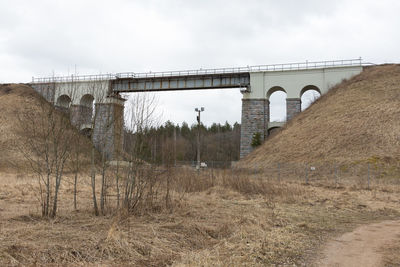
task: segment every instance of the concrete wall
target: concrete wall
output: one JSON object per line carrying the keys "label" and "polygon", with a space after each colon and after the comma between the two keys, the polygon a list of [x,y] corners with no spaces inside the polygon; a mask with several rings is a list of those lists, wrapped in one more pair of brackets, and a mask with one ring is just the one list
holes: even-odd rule
{"label": "concrete wall", "polygon": [[41,95],[49,102],[53,104],[55,103],[54,100],[55,87],[55,83],[46,83],[42,84],[31,84],[31,87]]}
{"label": "concrete wall", "polygon": [[56,83],[54,93],[54,103],[56,103],[58,98],[63,95],[66,95],[70,97],[73,105],[80,105],[80,102],[83,96],[87,94],[93,96],[95,103],[103,103],[111,93],[110,90],[110,81],[106,80],[104,81],[100,81],[70,82]]}
{"label": "concrete wall", "polygon": [[313,85],[320,89],[321,94],[326,93],[329,89],[343,80],[348,79],[360,73],[362,70],[362,66],[354,66],[352,67],[339,67],[322,69],[306,70],[275,71],[273,72],[254,72],[250,73],[251,92],[243,94],[243,99],[259,99],[268,98],[268,91],[272,88],[277,86],[283,88],[287,94],[287,98],[301,98],[301,92],[304,87],[311,85]]}

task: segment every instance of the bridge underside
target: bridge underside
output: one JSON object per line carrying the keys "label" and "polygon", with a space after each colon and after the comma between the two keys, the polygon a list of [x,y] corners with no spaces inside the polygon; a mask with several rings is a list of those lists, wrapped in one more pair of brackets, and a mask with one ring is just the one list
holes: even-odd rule
{"label": "bridge underside", "polygon": [[111,81],[112,91],[117,93],[124,92],[140,92],[161,91],[184,90],[214,89],[233,88],[248,88],[250,85],[250,73],[226,73],[222,74],[197,75],[187,76],[159,77],[154,77],[134,78],[136,77],[120,78]]}

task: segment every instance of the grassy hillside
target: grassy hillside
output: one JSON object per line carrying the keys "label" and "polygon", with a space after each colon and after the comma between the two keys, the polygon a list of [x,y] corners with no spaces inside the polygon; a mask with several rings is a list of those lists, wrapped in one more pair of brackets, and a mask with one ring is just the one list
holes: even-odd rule
{"label": "grassy hillside", "polygon": [[344,164],[374,160],[388,163],[398,162],[400,158],[400,65],[384,65],[365,68],[361,74],[349,80],[344,82],[332,89],[318,100],[311,106],[292,120],[279,132],[271,137],[259,148],[242,160],[241,166],[252,164],[266,165],[276,162],[296,162],[300,163],[323,162],[335,162]]}
{"label": "grassy hillside", "polygon": [[[24,134],[22,125],[28,124],[27,117],[21,115],[29,112],[34,120],[42,118],[43,114],[43,110],[50,110],[54,108],[41,97],[38,93],[28,86],[20,84],[11,84],[9,85],[0,85],[0,167],[0,171],[23,171],[29,168],[26,160],[24,154],[30,152],[24,141]],[[90,140],[83,136],[81,136],[81,141],[82,147],[87,147],[86,159],[89,158],[91,144]],[[73,127],[69,125],[66,134],[77,134],[77,131]],[[66,116],[66,115],[56,110],[56,116]]]}

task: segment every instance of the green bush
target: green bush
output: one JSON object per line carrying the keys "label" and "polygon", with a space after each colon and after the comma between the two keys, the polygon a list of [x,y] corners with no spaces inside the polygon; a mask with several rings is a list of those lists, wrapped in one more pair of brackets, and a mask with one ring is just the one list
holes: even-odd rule
{"label": "green bush", "polygon": [[257,132],[253,134],[251,145],[254,149],[255,148],[261,145],[262,144],[261,133],[259,132]]}

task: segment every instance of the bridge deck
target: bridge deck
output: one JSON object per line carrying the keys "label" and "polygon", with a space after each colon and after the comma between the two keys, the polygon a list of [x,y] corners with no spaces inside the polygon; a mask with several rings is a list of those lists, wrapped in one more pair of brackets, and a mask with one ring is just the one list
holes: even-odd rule
{"label": "bridge deck", "polygon": [[250,73],[255,72],[271,72],[295,70],[307,70],[333,68],[341,68],[345,67],[370,65],[370,63],[364,63],[360,59],[340,60],[314,62],[292,63],[252,66],[233,68],[227,68],[207,69],[176,71],[139,73],[130,72],[113,74],[93,75],[71,76],[36,78],[31,79],[33,84],[84,82],[99,81],[110,81],[111,87],[114,92],[130,92],[153,91],[184,90],[209,89],[230,88],[249,88],[250,84]]}
{"label": "bridge deck", "polygon": [[250,73],[226,73],[224,74],[209,74],[181,76],[151,77],[133,78],[118,78],[111,81],[111,87],[114,92],[133,92],[156,91],[185,90],[210,89],[250,87]]}

